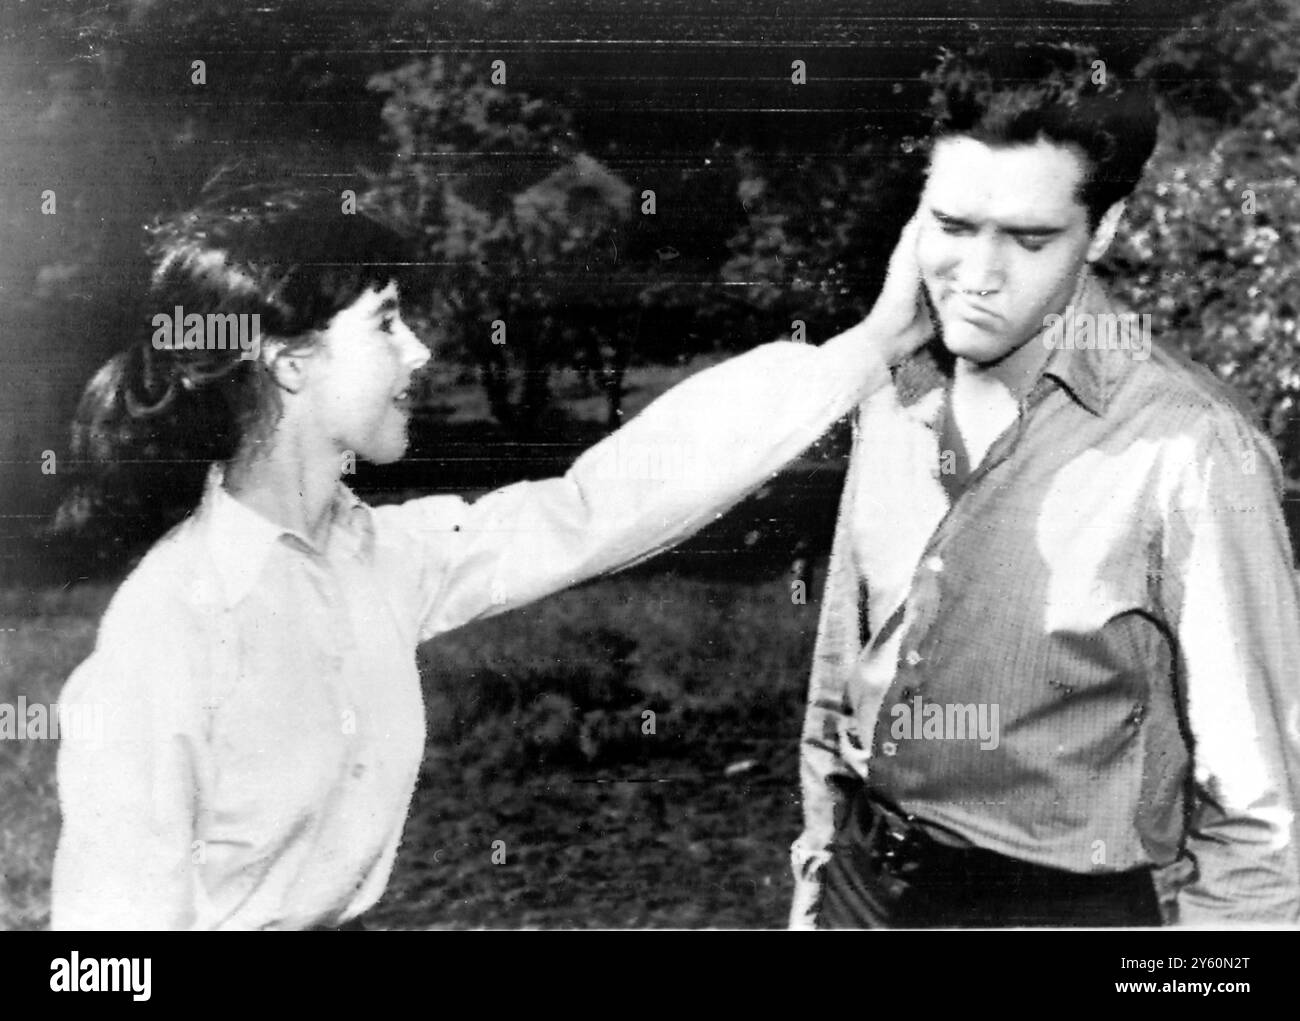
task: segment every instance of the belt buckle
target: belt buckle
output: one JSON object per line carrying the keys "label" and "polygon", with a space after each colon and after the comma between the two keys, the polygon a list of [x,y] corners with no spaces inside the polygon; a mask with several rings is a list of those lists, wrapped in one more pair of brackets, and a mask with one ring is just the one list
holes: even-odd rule
{"label": "belt buckle", "polygon": [[921,845],[911,816],[898,816],[882,806],[873,805],[879,821],[879,839],[875,843],[873,858],[877,867],[895,874],[901,874],[906,871],[914,871],[919,865],[919,853]]}
{"label": "belt buckle", "polygon": [[913,849],[914,843],[909,833],[894,828],[887,823],[885,828],[884,839],[885,848],[882,857],[887,861],[893,863],[905,860],[908,851]]}

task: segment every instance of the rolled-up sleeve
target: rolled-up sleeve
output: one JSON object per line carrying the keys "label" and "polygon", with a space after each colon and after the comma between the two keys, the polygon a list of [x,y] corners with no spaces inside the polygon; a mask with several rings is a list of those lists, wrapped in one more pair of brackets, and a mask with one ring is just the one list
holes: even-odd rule
{"label": "rolled-up sleeve", "polygon": [[1162,586],[1174,620],[1193,752],[1194,784],[1187,848],[1196,863],[1195,877],[1177,896],[1178,923],[1195,925],[1294,923],[1300,920],[1300,854],[1297,847],[1296,801],[1300,791],[1300,609],[1290,547],[1280,505],[1280,470],[1271,444],[1241,424],[1219,422],[1211,435],[1198,440],[1193,456],[1182,458],[1167,525]]}
{"label": "rolled-up sleeve", "polygon": [[513,485],[493,492],[472,503],[434,496],[386,510],[390,519],[423,520],[438,534],[438,569],[426,594],[419,632],[424,639],[481,617],[516,607],[601,574],[623,569],[665,550],[701,529],[795,458],[849,412],[863,396],[887,382],[887,367],[860,326],[819,347],[777,341],[702,371],[662,395],[625,426],[585,452],[563,477]]}

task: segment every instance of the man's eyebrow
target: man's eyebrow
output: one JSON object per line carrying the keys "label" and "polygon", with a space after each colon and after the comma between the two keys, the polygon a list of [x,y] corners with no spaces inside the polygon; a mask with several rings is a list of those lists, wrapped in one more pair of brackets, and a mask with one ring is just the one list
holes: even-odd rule
{"label": "man's eyebrow", "polygon": [[[1051,236],[1064,233],[1067,228],[1061,226],[1048,224],[1041,225],[1031,224],[1030,225],[999,228],[1005,233],[1014,236]],[[974,225],[973,221],[932,208],[932,212],[935,218],[943,222],[957,225],[970,226]]]}
{"label": "man's eyebrow", "polygon": [[1015,236],[1049,236],[1064,233],[1066,228],[1054,225],[1029,225],[1031,226],[1007,227],[1002,228],[1005,233]]}

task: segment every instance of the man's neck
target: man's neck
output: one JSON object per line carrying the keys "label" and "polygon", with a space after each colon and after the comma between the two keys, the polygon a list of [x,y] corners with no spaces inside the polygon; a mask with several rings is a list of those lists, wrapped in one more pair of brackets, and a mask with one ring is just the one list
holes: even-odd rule
{"label": "man's neck", "polygon": [[979,389],[999,387],[1010,393],[1018,403],[1023,402],[1041,373],[1051,353],[1036,335],[1010,354],[995,363],[984,365],[959,357],[955,367],[955,374],[971,387]]}

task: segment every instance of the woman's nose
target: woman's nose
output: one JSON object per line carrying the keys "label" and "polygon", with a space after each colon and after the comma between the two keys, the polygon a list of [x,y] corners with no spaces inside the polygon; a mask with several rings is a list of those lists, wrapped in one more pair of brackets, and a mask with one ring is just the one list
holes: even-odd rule
{"label": "woman's nose", "polygon": [[403,363],[412,372],[421,368],[431,359],[431,352],[427,345],[408,328],[403,325],[401,336],[403,347],[402,353]]}

